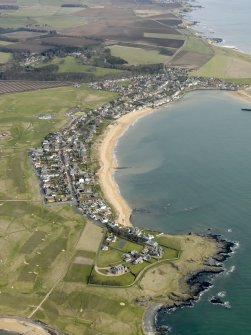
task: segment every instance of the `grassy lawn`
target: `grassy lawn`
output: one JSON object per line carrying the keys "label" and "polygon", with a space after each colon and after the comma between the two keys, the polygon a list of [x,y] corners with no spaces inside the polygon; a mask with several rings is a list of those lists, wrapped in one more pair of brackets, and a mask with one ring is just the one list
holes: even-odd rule
{"label": "grassy lawn", "polygon": [[141,48],[133,47],[129,47],[117,45],[108,46],[113,56],[119,57],[127,61],[129,65],[147,64],[151,64],[162,63],[166,62],[170,57],[164,55],[158,54],[160,53],[156,50],[148,50]]}
{"label": "grassy lawn", "polygon": [[64,279],[65,281],[74,282],[78,282],[87,284],[89,280],[89,277],[92,271],[93,266],[91,265],[73,264],[72,263]]}
{"label": "grassy lawn", "polygon": [[198,70],[191,73],[193,75],[207,77],[229,78],[234,79],[241,80],[243,77],[245,82],[249,78],[251,78],[251,56],[246,55],[231,49],[215,47],[215,53],[214,57],[210,60]]}
{"label": "grassy lawn", "polygon": [[165,247],[163,249],[164,253],[163,254],[163,259],[175,259],[179,257],[179,252],[178,250]]}
{"label": "grassy lawn", "polygon": [[96,264],[100,267],[106,267],[110,265],[114,265],[118,264],[122,262],[122,259],[123,253],[119,251],[114,249],[109,249],[111,250],[103,251],[102,250],[99,252],[98,259],[98,264]]}
{"label": "grassy lawn", "polygon": [[184,40],[186,39],[185,36],[178,34],[172,34],[156,33],[149,33],[145,32],[144,35],[144,37],[153,38],[170,39],[180,40]]}
{"label": "grassy lawn", "polygon": [[70,56],[68,56],[63,58],[57,57],[48,63],[35,65],[37,66],[35,67],[42,67],[53,64],[59,66],[58,71],[58,73],[65,73],[69,72],[76,73],[87,73],[92,74],[98,77],[101,76],[117,74],[123,72],[119,70],[106,68],[84,65],[74,57]]}
{"label": "grassy lawn", "polygon": [[143,246],[139,244],[131,242],[127,240],[121,238],[117,238],[116,242],[110,244],[111,247],[117,249],[122,252],[125,253],[130,251],[135,250],[139,252],[143,249]]}
{"label": "grassy lawn", "polygon": [[[127,267],[129,267],[131,272],[134,274],[135,278],[139,275],[140,272],[148,266],[150,265],[150,261],[149,263],[147,262],[145,262],[141,264],[136,264],[134,265],[132,264]],[[155,262],[154,260],[153,264]]]}
{"label": "grassy lawn", "polygon": [[6,63],[10,60],[12,55],[10,54],[12,53],[0,52],[0,64],[2,64]]}
{"label": "grassy lawn", "polygon": [[157,240],[160,245],[175,251],[176,252],[178,251],[176,250],[181,250],[180,240],[174,236],[162,235],[158,237],[157,236]]}

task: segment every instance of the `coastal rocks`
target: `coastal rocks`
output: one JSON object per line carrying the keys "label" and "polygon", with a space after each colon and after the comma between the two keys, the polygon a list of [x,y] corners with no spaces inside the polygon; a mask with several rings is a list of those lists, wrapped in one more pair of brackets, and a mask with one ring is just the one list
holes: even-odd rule
{"label": "coastal rocks", "polygon": [[220,297],[214,296],[209,300],[212,304],[218,304],[223,305],[224,303],[224,302]]}
{"label": "coastal rocks", "polygon": [[[167,305],[163,306],[159,309],[158,313],[170,314],[179,309],[186,307],[193,307],[195,301],[199,299],[202,293],[212,287],[212,283],[213,277],[217,274],[224,272],[224,268],[222,264],[223,261],[228,258],[233,251],[235,247],[235,243],[225,240],[219,235],[208,234],[207,237],[212,239],[216,241],[218,248],[217,254],[213,255],[209,258],[204,260],[204,269],[198,272],[192,273],[186,278],[186,282],[189,287],[189,294],[177,294],[176,292],[172,292],[169,294],[169,298],[172,302]],[[223,306],[225,308],[232,308],[229,302],[223,299],[226,293],[223,291],[218,293],[218,295],[214,296],[209,300],[212,304],[219,305]],[[156,334],[160,335],[164,334],[168,334],[172,331],[169,327],[163,328],[159,326],[156,319]]]}
{"label": "coastal rocks", "polygon": [[157,333],[156,331],[155,335],[167,335],[171,333],[171,328],[165,325],[162,325],[156,328]]}
{"label": "coastal rocks", "polygon": [[224,306],[223,307],[230,309],[228,308],[231,308],[230,302],[228,301],[223,301],[221,297],[220,298],[219,294],[216,296],[214,296],[209,299],[209,300],[212,304]]}

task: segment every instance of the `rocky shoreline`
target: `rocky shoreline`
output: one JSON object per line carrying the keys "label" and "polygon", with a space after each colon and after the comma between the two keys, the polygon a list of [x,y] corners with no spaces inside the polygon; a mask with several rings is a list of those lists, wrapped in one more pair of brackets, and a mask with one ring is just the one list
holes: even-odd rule
{"label": "rocky shoreline", "polygon": [[233,252],[236,244],[234,242],[225,240],[219,235],[210,234],[205,237],[209,237],[215,240],[216,243],[220,246],[218,250],[217,254],[213,255],[209,263],[205,264],[205,269],[188,275],[184,280],[188,285],[190,289],[190,293],[187,298],[181,297],[176,297],[177,299],[174,303],[165,305],[161,304],[157,304],[149,307],[148,311],[145,314],[145,318],[151,316],[152,322],[150,328],[148,321],[148,326],[147,335],[166,335],[171,333],[171,329],[167,326],[159,325],[157,323],[157,317],[158,313],[163,313],[170,314],[177,310],[186,307],[193,307],[194,303],[199,300],[200,296],[208,289],[212,286],[212,279],[216,275],[221,273],[225,271],[223,263]]}

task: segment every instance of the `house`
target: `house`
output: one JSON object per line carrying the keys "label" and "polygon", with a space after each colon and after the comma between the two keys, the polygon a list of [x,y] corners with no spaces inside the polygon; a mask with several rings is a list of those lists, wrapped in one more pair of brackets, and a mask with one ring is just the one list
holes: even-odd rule
{"label": "house", "polygon": [[158,243],[156,241],[152,240],[147,240],[146,243],[147,244],[153,247],[157,247],[158,245]]}
{"label": "house", "polygon": [[120,264],[116,266],[115,266],[110,269],[111,273],[115,275],[121,275],[128,271],[128,270],[124,265]]}
{"label": "house", "polygon": [[137,257],[134,261],[133,264],[142,264],[144,261],[142,256]]}
{"label": "house", "polygon": [[126,263],[128,263],[132,262],[132,256],[128,253],[127,253],[123,255],[123,258]]}

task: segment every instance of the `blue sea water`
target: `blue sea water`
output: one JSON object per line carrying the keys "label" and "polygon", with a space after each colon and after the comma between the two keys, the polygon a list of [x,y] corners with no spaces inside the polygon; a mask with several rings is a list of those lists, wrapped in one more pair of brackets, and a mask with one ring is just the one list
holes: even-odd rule
{"label": "blue sea water", "polygon": [[190,20],[199,22],[194,28],[208,37],[219,37],[224,39],[224,45],[230,46],[234,46],[240,50],[251,53],[251,27],[250,23],[251,11],[251,0],[196,0],[189,2],[194,6],[203,6],[200,8],[196,9],[187,15]]}
{"label": "blue sea water", "polygon": [[[199,232],[206,232],[208,228],[228,239],[239,241],[240,247],[234,255],[225,263],[226,271],[214,280],[214,285],[193,308],[185,308],[169,315],[162,313],[158,315],[158,324],[171,326],[173,335],[242,335],[251,334],[251,259],[250,255],[251,211],[251,112],[240,111],[242,107],[251,108],[251,103],[232,97],[229,93],[207,91],[188,94],[180,101],[141,119],[127,130],[119,142],[116,151],[119,166],[129,168],[117,170],[115,176],[122,194],[134,210],[132,220],[136,226],[149,227],[172,233]],[[218,305],[212,305],[207,299],[221,291],[226,291],[223,301],[228,301],[232,308],[228,309]]]}

